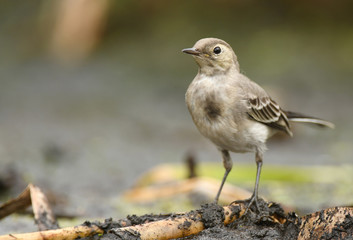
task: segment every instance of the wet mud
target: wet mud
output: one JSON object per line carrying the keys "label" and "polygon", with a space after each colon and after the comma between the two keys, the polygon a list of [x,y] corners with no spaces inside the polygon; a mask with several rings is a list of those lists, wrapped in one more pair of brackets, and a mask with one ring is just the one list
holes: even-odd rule
{"label": "wet mud", "polygon": [[[192,211],[184,215],[186,220],[179,225],[177,229],[189,229],[193,221],[201,221],[205,229],[197,234],[181,238],[175,238],[182,240],[199,240],[212,239],[235,240],[239,239],[246,240],[271,240],[314,239],[353,239],[353,218],[351,212],[348,208],[334,208],[311,214],[304,217],[300,217],[295,213],[285,213],[281,206],[276,203],[269,203],[259,198],[259,204],[260,213],[253,205],[245,215],[242,215],[241,208],[236,205],[231,205],[230,210],[225,211],[224,208],[216,204],[204,204],[201,209]],[[90,237],[89,239],[118,239],[135,240],[140,239],[141,233],[135,231],[115,232],[110,230],[118,228],[132,226],[167,219],[172,219],[180,218],[181,214],[170,214],[160,215],[148,214],[141,216],[132,215],[123,220],[114,221],[111,219],[106,219],[103,223],[95,222],[85,222],[88,226],[93,224],[104,230],[104,234],[99,236]],[[228,215],[233,216],[237,219],[227,225],[224,225],[225,219]]]}
{"label": "wet mud", "polygon": [[[206,214],[201,215],[206,229],[196,235],[180,239],[202,240],[209,239],[211,240],[216,239],[232,240],[237,239],[275,239],[288,240],[297,238],[299,231],[300,220],[297,215],[293,213],[286,215],[280,205],[273,203],[268,204],[264,201],[260,199],[259,206],[261,210],[261,214],[255,213],[253,206],[248,213],[225,227],[223,223],[224,218],[220,212],[223,212],[221,207],[209,206],[203,210]],[[287,221],[283,224],[278,222],[274,222],[270,216],[278,216],[276,217]],[[232,214],[238,214],[237,219],[240,213],[240,208],[236,205],[232,207],[237,209],[232,209]]]}

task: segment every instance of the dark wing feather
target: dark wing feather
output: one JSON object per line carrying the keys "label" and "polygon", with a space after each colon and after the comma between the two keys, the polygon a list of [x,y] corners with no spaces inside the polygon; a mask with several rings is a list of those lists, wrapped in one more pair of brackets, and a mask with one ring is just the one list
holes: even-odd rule
{"label": "dark wing feather", "polygon": [[248,113],[251,118],[259,122],[267,125],[273,128],[283,131],[292,136],[292,131],[291,133],[290,127],[287,116],[285,114],[281,109],[278,104],[268,97],[263,97],[261,98],[255,97],[248,99],[249,109]]}

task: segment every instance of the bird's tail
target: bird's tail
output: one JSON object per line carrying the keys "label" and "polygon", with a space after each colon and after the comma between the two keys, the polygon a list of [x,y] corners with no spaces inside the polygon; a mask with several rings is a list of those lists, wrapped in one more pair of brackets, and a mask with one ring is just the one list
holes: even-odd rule
{"label": "bird's tail", "polygon": [[289,111],[285,111],[285,113],[289,121],[295,122],[299,122],[308,123],[314,124],[318,126],[323,127],[335,128],[335,125],[332,123],[328,121],[324,120],[314,117],[309,116],[299,113]]}

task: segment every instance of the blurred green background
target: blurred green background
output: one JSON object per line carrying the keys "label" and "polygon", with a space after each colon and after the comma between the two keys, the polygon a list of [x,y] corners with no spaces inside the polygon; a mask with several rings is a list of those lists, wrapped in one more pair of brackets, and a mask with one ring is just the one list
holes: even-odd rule
{"label": "blurred green background", "polygon": [[[184,102],[184,95],[198,68],[191,57],[181,53],[181,49],[192,46],[199,39],[205,37],[218,37],[230,43],[239,59],[242,72],[265,88],[285,108],[324,118],[337,124],[335,130],[320,130],[303,126],[296,127],[293,139],[278,138],[269,142],[269,151],[265,154],[264,172],[267,165],[312,165],[345,166],[350,164],[353,156],[353,14],[353,2],[321,0],[301,1],[243,1],[164,1],[160,0],[146,1],[79,0],[75,1],[23,1],[0,1],[0,173],[3,179],[20,179],[0,194],[2,200],[19,193],[27,182],[32,182],[62,198],[66,210],[94,217],[117,216],[108,200],[130,187],[143,172],[161,163],[182,163],[187,152],[192,151],[201,162],[212,161],[222,166],[220,156],[215,147],[200,135],[193,124]],[[254,155],[250,154],[232,154],[235,169],[238,163],[253,163],[253,175],[255,171]],[[338,202],[330,201],[330,195],[335,194],[334,188],[327,192],[326,206],[353,203],[350,198]]]}

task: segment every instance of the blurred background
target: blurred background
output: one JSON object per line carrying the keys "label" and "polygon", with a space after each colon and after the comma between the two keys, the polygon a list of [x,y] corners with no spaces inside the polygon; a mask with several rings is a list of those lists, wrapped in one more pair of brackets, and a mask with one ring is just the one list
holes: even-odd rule
{"label": "blurred background", "polygon": [[[193,46],[196,41],[205,37],[216,37],[226,40],[237,54],[242,72],[265,88],[285,108],[330,120],[336,124],[336,130],[321,130],[304,126],[296,127],[293,139],[277,138],[269,142],[269,150],[265,155],[263,173],[267,165],[340,167],[351,170],[353,153],[353,28],[352,1],[300,1],[242,1],[161,1],[64,0],[48,1],[39,0],[27,1],[0,1],[0,180],[0,202],[20,193],[28,182],[32,182],[55,195],[55,200],[65,205],[66,212],[78,212],[87,217],[115,217],[120,215],[110,200],[133,185],[143,172],[162,163],[183,163],[187,153],[192,152],[200,162],[215,162],[222,168],[221,158],[216,148],[199,134],[190,117],[184,102],[185,91],[197,72],[197,67],[191,57],[181,53],[181,49]],[[312,205],[314,209],[324,206],[352,204],[352,198],[336,198],[336,185],[322,192],[324,200]],[[251,174],[255,176],[254,154],[232,154],[235,169],[239,163],[252,165]],[[2,232],[7,232],[13,220],[4,219]],[[334,176],[324,173],[318,176],[324,179]],[[349,187],[352,179],[342,178]],[[343,193],[352,192],[351,188],[344,188]],[[254,178],[248,189],[252,190]]]}

